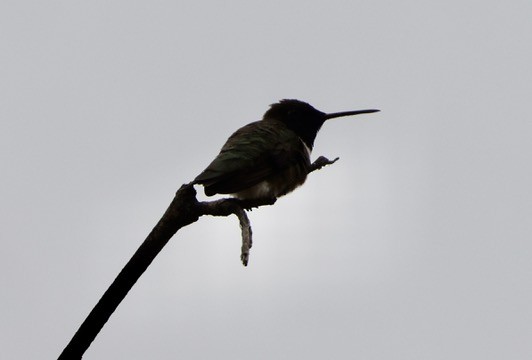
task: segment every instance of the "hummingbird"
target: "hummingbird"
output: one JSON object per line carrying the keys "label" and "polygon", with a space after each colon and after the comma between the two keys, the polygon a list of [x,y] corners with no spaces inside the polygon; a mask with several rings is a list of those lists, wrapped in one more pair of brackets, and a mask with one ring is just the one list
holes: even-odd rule
{"label": "hummingbird", "polygon": [[193,184],[200,184],[204,186],[204,191],[207,196],[218,194],[229,194],[242,200],[276,199],[294,190],[305,182],[311,166],[311,154],[316,136],[325,121],[335,118],[353,115],[378,112],[374,109],[327,113],[318,110],[306,102],[293,99],[284,99],[270,106],[261,120],[253,122],[240,128],[229,137],[214,160],[194,179]]}

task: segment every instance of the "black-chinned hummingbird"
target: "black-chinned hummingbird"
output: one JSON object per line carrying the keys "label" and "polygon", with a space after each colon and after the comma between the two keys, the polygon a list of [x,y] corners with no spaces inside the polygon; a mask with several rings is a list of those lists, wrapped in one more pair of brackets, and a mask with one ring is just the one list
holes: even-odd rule
{"label": "black-chinned hummingbird", "polygon": [[237,198],[245,200],[270,199],[275,199],[292,191],[305,182],[311,164],[310,157],[316,135],[325,121],[339,117],[376,112],[380,111],[374,109],[339,112],[327,114],[316,109],[307,103],[298,100],[286,99],[271,105],[260,121],[253,122],[239,129],[229,137],[218,155],[203,172],[196,177],[193,183],[203,185],[206,196],[218,194],[231,194]]}

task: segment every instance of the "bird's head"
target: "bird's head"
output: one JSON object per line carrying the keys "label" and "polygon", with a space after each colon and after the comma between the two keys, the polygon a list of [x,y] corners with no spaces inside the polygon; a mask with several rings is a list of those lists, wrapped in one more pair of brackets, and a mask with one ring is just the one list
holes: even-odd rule
{"label": "bird's head", "polygon": [[316,109],[308,103],[299,100],[291,99],[284,99],[277,103],[271,105],[269,110],[263,115],[263,121],[279,121],[285,124],[288,128],[296,133],[305,143],[311,150],[315,139],[318,132],[325,121],[329,119],[340,117],[365,113],[370,113],[380,111],[378,110],[362,110],[333,113],[327,114]]}

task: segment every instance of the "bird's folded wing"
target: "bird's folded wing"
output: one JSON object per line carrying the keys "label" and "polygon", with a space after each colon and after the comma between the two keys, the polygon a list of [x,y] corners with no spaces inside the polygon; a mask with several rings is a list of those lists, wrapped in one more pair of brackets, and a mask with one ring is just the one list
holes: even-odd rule
{"label": "bird's folded wing", "polygon": [[195,178],[194,183],[203,184],[207,195],[236,193],[257,184],[286,169],[305,156],[305,149],[303,144],[297,136],[289,130],[279,131],[271,127],[261,126],[258,121],[245,126],[234,133],[222,148],[219,154],[205,170]]}

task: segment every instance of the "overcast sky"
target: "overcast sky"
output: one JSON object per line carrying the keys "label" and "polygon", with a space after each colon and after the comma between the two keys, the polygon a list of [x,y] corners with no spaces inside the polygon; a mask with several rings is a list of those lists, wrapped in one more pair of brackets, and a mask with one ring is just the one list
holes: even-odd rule
{"label": "overcast sky", "polygon": [[255,242],[247,269],[239,263],[240,235],[237,218],[205,218],[177,233],[117,309],[83,359],[506,359],[529,359],[532,353],[532,110],[532,3],[528,1],[262,1],[195,2],[159,1],[6,1],[0,2],[0,233],[3,249],[0,253],[0,356],[4,359],[55,359],[97,301],[163,213],[179,186],[193,179],[212,160],[228,136],[239,127],[259,119],[271,103],[283,98],[299,98],[326,112],[378,107],[382,112],[328,122],[317,137],[313,156],[341,157],[339,162],[311,175],[304,186],[271,206],[250,213]]}

